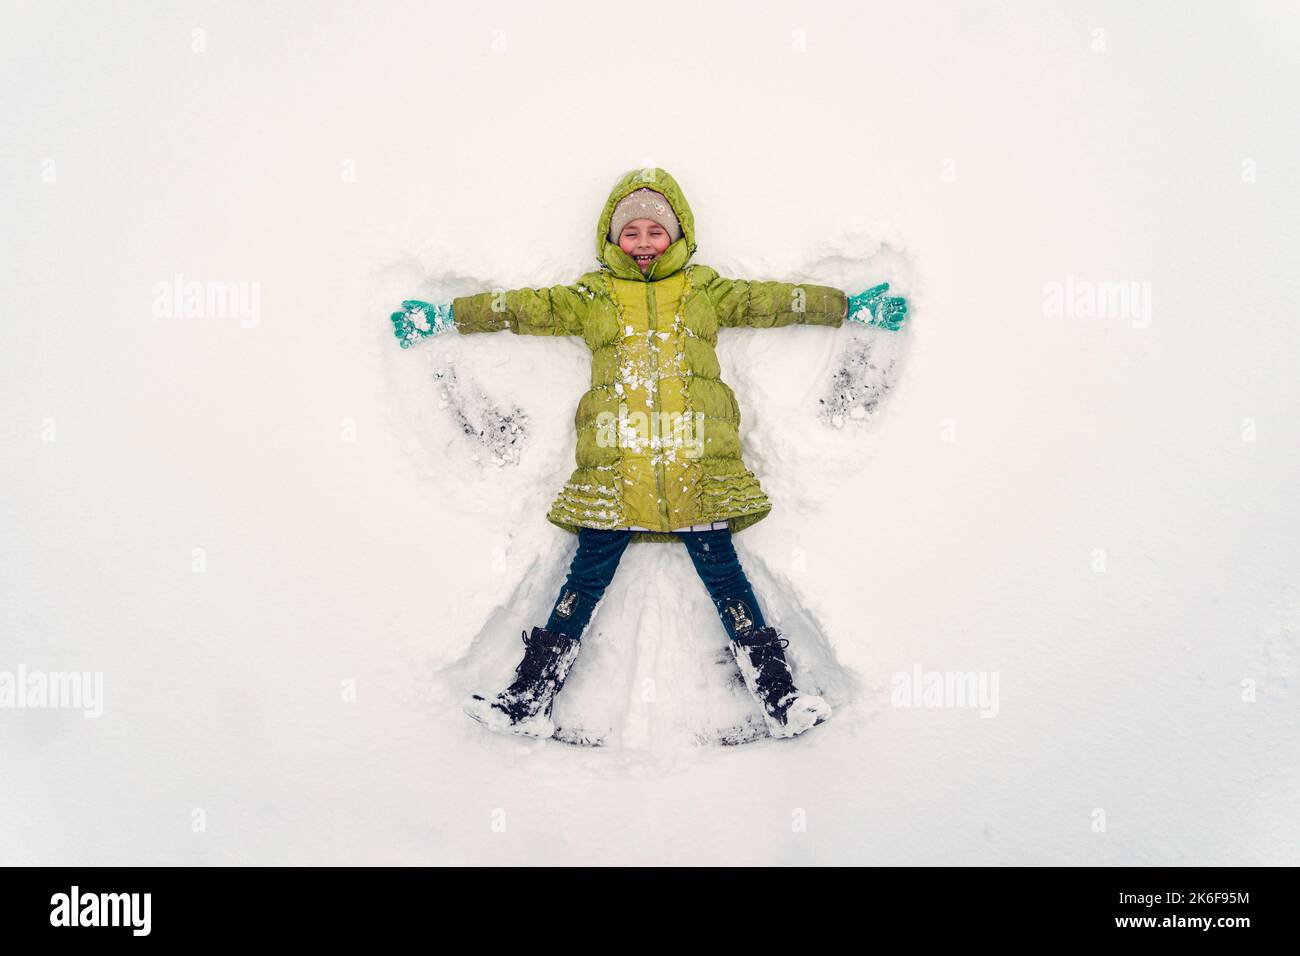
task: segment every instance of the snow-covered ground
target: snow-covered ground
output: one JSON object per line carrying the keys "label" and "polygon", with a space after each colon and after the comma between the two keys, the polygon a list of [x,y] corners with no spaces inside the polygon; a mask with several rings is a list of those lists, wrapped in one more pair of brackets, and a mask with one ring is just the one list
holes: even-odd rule
{"label": "snow-covered ground", "polygon": [[[0,863],[464,863],[1297,864],[1300,627],[1300,320],[1295,262],[1300,215],[1299,14],[1284,3],[1142,11],[1114,2],[1054,13],[1035,5],[655,4],[655,30],[637,6],[501,4],[435,9],[296,2],[236,11],[205,3],[68,8],[6,4],[0,234],[0,682],[75,671],[103,680],[95,707],[0,707]],[[816,280],[855,292],[886,278],[912,309],[900,334],[855,327],[723,330],[717,352],[742,408],[745,454],[776,508],[734,541],[766,612],[788,635],[797,672],[837,704],[832,720],[792,740],[702,747],[699,732],[744,720],[748,703],[729,679],[722,627],[681,545],[633,544],[597,613],[555,717],[606,733],[601,749],[492,735],[459,712],[458,696],[508,678],[523,630],[544,622],[577,544],[543,516],[573,465],[573,411],[588,382],[590,353],[579,339],[453,334],[399,349],[387,318],[403,299],[570,282],[593,267],[595,217],[618,175],[643,164],[673,172],[696,213],[700,261],[731,277]],[[872,412],[831,422],[821,411],[845,365],[861,369]],[[193,315],[170,289],[234,293]],[[486,444],[464,428],[505,420],[514,440]],[[945,676],[969,680],[979,699],[931,691]]]}

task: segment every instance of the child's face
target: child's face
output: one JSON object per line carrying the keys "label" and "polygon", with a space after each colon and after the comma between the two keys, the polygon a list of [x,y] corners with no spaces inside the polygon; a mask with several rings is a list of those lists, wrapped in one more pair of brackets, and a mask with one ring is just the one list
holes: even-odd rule
{"label": "child's face", "polygon": [[658,223],[650,219],[643,218],[634,220],[625,225],[619,239],[619,247],[635,260],[643,273],[664,252],[671,243],[667,231]]}

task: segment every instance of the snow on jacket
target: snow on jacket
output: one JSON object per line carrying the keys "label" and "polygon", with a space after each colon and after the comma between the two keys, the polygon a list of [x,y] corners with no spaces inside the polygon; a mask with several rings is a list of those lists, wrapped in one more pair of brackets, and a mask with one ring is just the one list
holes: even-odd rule
{"label": "snow on jacket", "polygon": [[[673,529],[725,520],[734,534],[768,515],[772,505],[741,456],[740,410],[732,389],[722,380],[715,350],[719,328],[746,326],[768,328],[799,324],[841,327],[848,302],[844,291],[823,285],[725,279],[707,265],[687,264],[696,249],[693,214],[675,179],[660,167],[629,171],[613,188],[599,216],[596,233],[600,269],[583,275],[572,285],[482,293],[454,299],[455,327],[463,334],[509,329],[517,334],[579,336],[593,350],[591,384],[576,408],[576,468],[546,515],[552,523],[576,534],[580,527],[633,529],[634,539],[679,541]],[[645,272],[608,235],[613,209],[629,193],[645,186],[664,194],[677,216],[683,232]]]}

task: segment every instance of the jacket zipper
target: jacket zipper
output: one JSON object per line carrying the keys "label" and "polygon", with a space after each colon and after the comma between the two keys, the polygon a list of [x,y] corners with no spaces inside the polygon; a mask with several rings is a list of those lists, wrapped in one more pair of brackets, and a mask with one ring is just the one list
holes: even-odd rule
{"label": "jacket zipper", "polygon": [[651,431],[653,448],[656,433],[660,438],[659,447],[656,451],[656,490],[661,522],[661,531],[670,531],[666,499],[664,495],[665,482],[661,428],[660,401],[660,385],[659,366],[657,346],[653,344],[656,338],[657,326],[656,306],[652,281],[646,280],[649,328],[648,347],[654,363],[653,423]]}

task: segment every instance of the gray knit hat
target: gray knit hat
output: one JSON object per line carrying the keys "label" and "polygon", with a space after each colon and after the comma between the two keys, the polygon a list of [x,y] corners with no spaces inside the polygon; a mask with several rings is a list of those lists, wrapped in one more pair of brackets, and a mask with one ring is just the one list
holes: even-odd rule
{"label": "gray knit hat", "polygon": [[668,233],[671,241],[676,241],[681,235],[680,225],[671,205],[663,194],[648,188],[640,188],[631,193],[619,202],[612,213],[609,236],[610,240],[617,244],[618,238],[626,224],[636,219],[645,218],[659,223]]}

